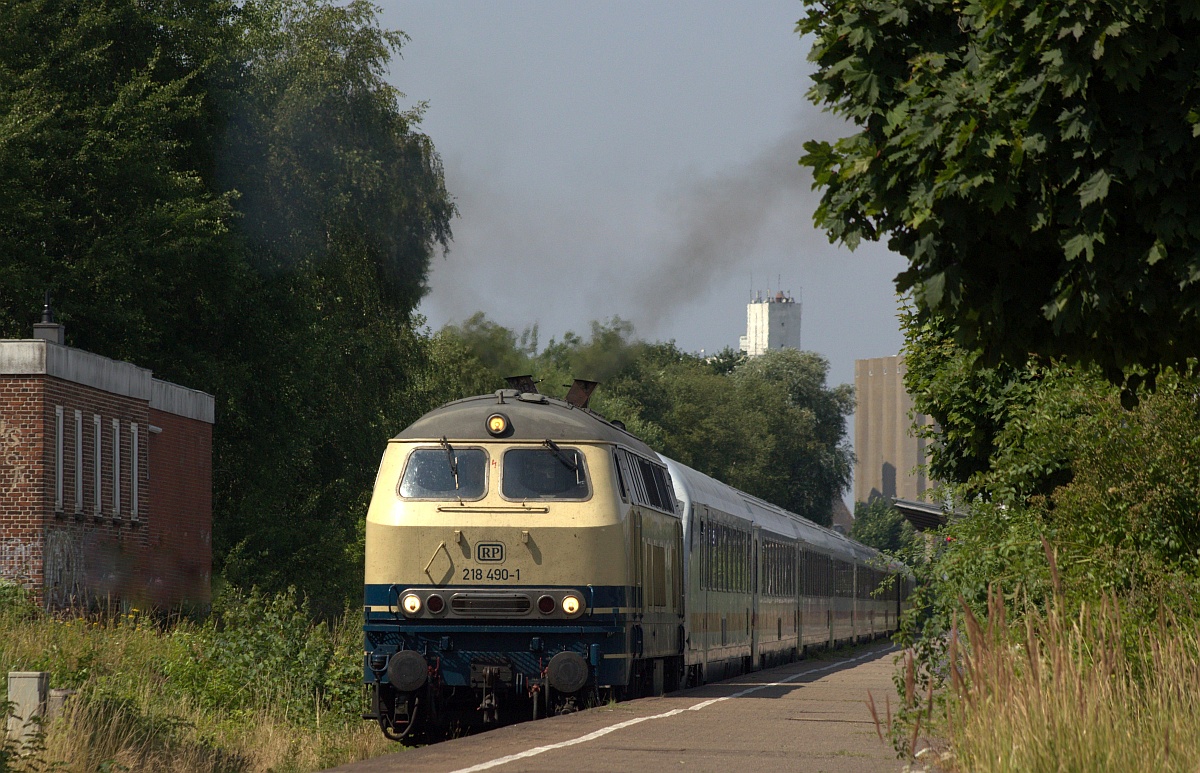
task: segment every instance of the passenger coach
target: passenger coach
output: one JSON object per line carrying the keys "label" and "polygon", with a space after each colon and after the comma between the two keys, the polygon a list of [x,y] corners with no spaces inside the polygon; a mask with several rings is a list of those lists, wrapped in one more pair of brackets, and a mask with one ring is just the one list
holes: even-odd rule
{"label": "passenger coach", "polygon": [[657,454],[640,440],[585,408],[592,384],[578,381],[564,401],[516,388],[450,403],[424,416],[389,442],[380,466],[366,522],[364,678],[372,696],[370,714],[390,738],[405,739],[418,728],[434,729],[565,711],[600,701],[667,690],[798,657],[806,648],[877,636],[895,628],[904,583],[897,583],[885,598],[870,595],[893,568],[881,565],[874,551]]}

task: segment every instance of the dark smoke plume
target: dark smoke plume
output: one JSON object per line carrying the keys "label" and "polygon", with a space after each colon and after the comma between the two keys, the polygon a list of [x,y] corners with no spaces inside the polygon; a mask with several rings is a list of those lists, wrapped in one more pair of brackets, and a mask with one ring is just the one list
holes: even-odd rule
{"label": "dark smoke plume", "polygon": [[677,239],[640,279],[632,291],[638,324],[649,332],[677,307],[689,303],[707,291],[716,276],[723,276],[745,263],[752,271],[755,253],[766,239],[777,238],[775,221],[781,219],[788,224],[786,236],[799,258],[808,245],[824,244],[827,238],[813,228],[811,217],[821,195],[811,189],[811,172],[798,164],[805,140],[832,139],[850,134],[850,128],[838,118],[823,114],[781,137],[743,167],[695,181],[676,197]]}

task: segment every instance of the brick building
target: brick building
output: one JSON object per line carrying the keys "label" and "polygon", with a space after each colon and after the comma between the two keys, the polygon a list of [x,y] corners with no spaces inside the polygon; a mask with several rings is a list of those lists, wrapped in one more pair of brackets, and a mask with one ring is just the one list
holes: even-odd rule
{"label": "brick building", "polygon": [[205,604],[210,600],[213,396],[154,378],[149,370],[63,345],[63,328],[46,317],[29,340],[0,340],[0,577],[24,584],[46,608],[111,601],[135,605]]}

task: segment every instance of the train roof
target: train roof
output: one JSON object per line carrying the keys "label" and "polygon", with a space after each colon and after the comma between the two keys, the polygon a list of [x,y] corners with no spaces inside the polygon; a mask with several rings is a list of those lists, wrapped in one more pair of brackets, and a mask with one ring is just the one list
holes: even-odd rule
{"label": "train roof", "polygon": [[453,440],[496,440],[486,430],[487,417],[500,412],[509,418],[510,431],[499,439],[513,440],[611,443],[627,447],[653,459],[659,456],[640,439],[591,411],[545,395],[505,389],[490,395],[475,396],[448,403],[424,415],[394,437],[399,440],[439,440],[444,437]]}
{"label": "train roof", "polygon": [[822,549],[864,562],[879,555],[877,551],[765,500],[737,489],[672,459],[662,457],[667,464],[679,500],[687,505],[700,504],[751,521],[767,531],[786,537],[793,538]]}

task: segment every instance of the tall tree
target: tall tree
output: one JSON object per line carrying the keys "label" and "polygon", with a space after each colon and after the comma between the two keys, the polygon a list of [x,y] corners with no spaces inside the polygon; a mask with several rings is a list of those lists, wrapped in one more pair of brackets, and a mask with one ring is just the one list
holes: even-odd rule
{"label": "tall tree", "polygon": [[851,479],[853,453],[846,439],[846,418],[854,409],[853,387],[846,385],[827,387],[828,361],[818,353],[785,349],[772,351],[748,360],[733,371],[731,377],[738,388],[738,397],[747,413],[758,413],[766,419],[766,435],[755,439],[771,450],[757,478],[748,478],[746,486],[748,490],[823,525],[830,525],[832,502],[844,492]]}
{"label": "tall tree", "polygon": [[859,131],[834,143],[808,142],[803,160],[824,192],[815,220],[847,245],[882,238],[910,264],[895,280],[900,291],[910,291],[922,316],[940,315],[966,350],[980,350],[985,365],[1005,360],[1020,368],[1030,353],[1097,363],[1114,382],[1129,371],[1131,388],[1164,366],[1182,366],[1200,354],[1200,223],[1190,205],[1200,179],[1200,47],[1200,4],[1194,0],[917,0],[810,0],[797,29],[815,40],[810,58],[818,66],[809,98],[853,122]]}
{"label": "tall tree", "polygon": [[253,316],[259,327],[241,343],[240,357],[273,377],[250,379],[227,423],[218,498],[226,518],[215,536],[229,579],[278,587],[293,582],[325,603],[336,604],[359,580],[356,535],[380,452],[388,436],[418,416],[423,407],[410,401],[413,374],[423,366],[428,346],[414,336],[412,310],[423,292],[432,255],[448,245],[453,208],[433,144],[417,127],[421,110],[401,110],[399,93],[385,79],[389,61],[405,39],[402,33],[380,29],[374,6],[361,0],[344,4],[315,0],[263,0],[245,3],[237,17],[239,45],[229,67],[236,76],[216,97],[227,122],[219,149],[217,178],[222,188],[238,191],[237,207],[249,262],[263,284]]}
{"label": "tall tree", "polygon": [[321,610],[338,608],[357,583],[355,537],[380,450],[387,436],[420,413],[424,386],[411,378],[441,351],[416,334],[413,308],[423,292],[431,257],[448,243],[453,206],[431,140],[417,129],[421,111],[401,109],[401,96],[383,77],[404,35],[381,29],[370,3],[323,0],[191,0],[184,2],[0,0],[0,229],[0,335],[27,335],[46,289],[52,291],[72,345],[152,367],[157,374],[216,395],[214,548],[219,571],[236,583],[301,587]]}
{"label": "tall tree", "polygon": [[0,11],[0,175],[0,335],[27,337],[46,290],[53,295],[71,343],[114,357],[129,359],[206,388],[212,384],[214,356],[232,329],[225,310],[240,306],[248,281],[233,237],[233,195],[213,189],[203,172],[211,166],[211,107],[201,81],[222,43],[233,10],[229,2],[194,3],[189,13],[169,4],[152,10],[132,0],[70,4],[53,0],[3,0]]}

